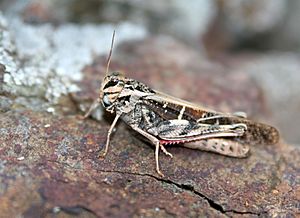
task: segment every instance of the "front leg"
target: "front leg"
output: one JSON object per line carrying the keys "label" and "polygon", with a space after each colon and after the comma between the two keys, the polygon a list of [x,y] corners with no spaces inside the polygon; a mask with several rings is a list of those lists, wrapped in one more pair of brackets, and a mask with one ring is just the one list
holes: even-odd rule
{"label": "front leg", "polygon": [[100,100],[98,97],[97,100],[96,98],[92,104],[89,109],[82,118],[83,119],[85,119],[90,116],[93,111],[100,105]]}
{"label": "front leg", "polygon": [[106,142],[105,149],[104,153],[102,155],[98,155],[101,157],[105,157],[108,151],[110,140],[110,136],[117,122],[121,115],[122,114],[116,114],[116,115],[113,122],[110,127],[107,134],[107,138]]}

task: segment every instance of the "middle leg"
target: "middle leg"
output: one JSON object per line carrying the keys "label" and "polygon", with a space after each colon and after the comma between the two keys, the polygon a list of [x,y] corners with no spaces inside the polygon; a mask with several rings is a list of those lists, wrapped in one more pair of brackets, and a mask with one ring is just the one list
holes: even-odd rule
{"label": "middle leg", "polygon": [[160,171],[159,162],[159,149],[160,149],[167,155],[171,157],[173,157],[174,156],[165,149],[165,148],[156,137],[152,135],[137,127],[132,127],[134,130],[138,132],[145,137],[151,141],[155,146],[155,154],[156,170],[158,174],[162,177],[164,176],[162,172]]}

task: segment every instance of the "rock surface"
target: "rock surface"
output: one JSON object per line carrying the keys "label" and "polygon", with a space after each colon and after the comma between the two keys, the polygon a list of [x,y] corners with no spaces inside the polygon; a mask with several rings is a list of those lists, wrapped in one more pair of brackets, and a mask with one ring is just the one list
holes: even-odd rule
{"label": "rock surface", "polygon": [[[40,95],[22,96],[1,89],[0,132],[0,209],[2,217],[71,217],[76,215],[83,217],[191,217],[203,216],[220,217],[295,216],[299,215],[300,187],[300,148],[285,144],[283,139],[278,145],[262,146],[258,145],[252,148],[252,155],[245,159],[234,159],[206,152],[197,151],[180,147],[171,146],[167,148],[174,156],[173,160],[161,153],[160,162],[165,177],[161,178],[155,173],[154,152],[152,146],[140,140],[134,132],[121,121],[113,135],[109,152],[105,159],[99,159],[98,154],[105,144],[107,132],[111,122],[111,115],[97,121],[93,119],[81,120],[78,117],[97,95],[104,69],[105,57],[95,57],[95,61],[83,69],[83,79],[75,83],[81,91],[62,97],[53,106]],[[129,76],[146,83],[154,88],[185,99],[209,105],[224,111],[245,111],[255,119],[263,117],[271,119],[270,112],[262,91],[256,83],[243,73],[233,72],[219,64],[207,61],[192,50],[169,38],[149,38],[144,40],[124,43],[117,48],[112,63],[111,70],[122,70]],[[2,78],[6,72],[5,64],[0,74]],[[43,104],[50,104],[51,107],[39,107]],[[55,114],[52,110],[48,108],[55,108]]]}
{"label": "rock surface", "polygon": [[[161,153],[160,162],[165,177],[161,178],[155,172],[154,151],[152,146],[139,139],[138,135],[123,123],[119,123],[113,135],[109,152],[105,159],[98,159],[99,150],[103,148],[112,117],[99,108],[92,118],[80,121],[79,117],[96,97],[105,68],[105,56],[101,56],[108,47],[113,26],[82,24],[67,24],[65,19],[56,15],[49,5],[56,6],[57,1],[31,1],[28,7],[15,6],[6,12],[12,16],[9,22],[0,13],[0,197],[0,217],[187,217],[209,216],[214,217],[255,217],[260,216],[283,217],[295,217],[299,215],[300,187],[300,149],[285,143],[284,139],[277,145],[264,146],[260,145],[252,148],[252,155],[245,159],[234,159],[206,152],[197,151],[176,146],[171,146],[167,148],[174,156],[173,160]],[[211,106],[218,110],[227,111],[245,111],[253,119],[273,121],[272,112],[267,103],[265,85],[261,88],[245,72],[254,67],[235,64],[228,69],[222,64],[209,61],[192,49],[183,45],[169,37],[154,37],[145,39],[146,33],[144,29],[122,24],[117,30],[118,34],[111,69],[124,71],[126,75],[174,96]],[[13,13],[21,9],[22,20]],[[208,23],[212,16],[207,16],[201,25]],[[63,25],[44,24],[49,21],[53,23],[60,21]],[[240,62],[239,58],[234,57],[231,62]],[[126,39],[134,42],[120,43]],[[77,37],[80,33],[82,38]]]}

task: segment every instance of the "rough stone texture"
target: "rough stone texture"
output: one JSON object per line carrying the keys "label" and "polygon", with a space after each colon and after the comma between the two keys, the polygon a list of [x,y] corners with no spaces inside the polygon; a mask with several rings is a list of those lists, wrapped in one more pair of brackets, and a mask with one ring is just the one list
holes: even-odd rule
{"label": "rough stone texture", "polygon": [[[0,169],[0,210],[3,217],[21,216],[26,217],[71,217],[76,215],[80,217],[196,217],[200,215],[215,217],[295,216],[299,215],[300,177],[300,149],[281,142],[279,145],[253,147],[251,156],[246,159],[234,159],[206,152],[202,152],[179,147],[167,148],[174,156],[173,160],[161,154],[160,161],[165,177],[161,178],[155,173],[153,148],[139,139],[126,125],[120,123],[113,137],[108,155],[104,160],[97,158],[99,150],[103,148],[111,119],[110,115],[99,121],[91,119],[83,120],[77,119],[80,112],[76,108],[91,102],[96,95],[103,73],[105,57],[95,59],[94,63],[84,68],[84,79],[76,84],[82,89],[72,95],[73,109],[52,114],[46,111],[35,111],[25,105],[20,105],[17,98],[5,94],[1,96],[0,131],[0,154],[1,158]],[[229,111],[236,110],[245,110],[253,117],[268,116],[269,111],[261,91],[253,80],[241,73],[231,73],[220,65],[208,62],[192,50],[169,38],[151,38],[146,40],[121,45],[114,56],[111,70],[123,70],[130,76],[147,83],[155,88],[185,99],[212,105],[216,108]]]}
{"label": "rough stone texture", "polygon": [[[4,18],[0,16],[1,39],[0,92],[0,217],[183,217],[197,217],[201,216],[218,217],[255,217],[260,216],[291,217],[299,215],[300,187],[300,149],[284,143],[284,139],[277,145],[253,147],[251,157],[244,159],[234,159],[206,152],[197,151],[176,146],[171,146],[167,149],[175,156],[172,160],[161,153],[160,161],[165,177],[161,178],[155,173],[154,154],[153,147],[139,139],[138,135],[120,121],[113,135],[109,152],[105,159],[98,159],[99,150],[103,148],[112,118],[99,109],[95,113],[97,120],[92,119],[82,120],[78,118],[96,96],[104,71],[105,57],[94,56],[78,68],[76,72],[83,79],[70,82],[81,89],[76,93],[62,92],[54,103],[36,88],[31,96],[21,91],[33,88],[23,83],[33,74],[28,70],[23,72],[23,79],[13,67],[23,69],[21,63],[30,63],[34,72],[40,65],[39,61],[32,62],[37,56],[20,56],[20,48],[15,44],[19,40],[12,40],[10,29]],[[254,119],[266,119],[271,121],[271,112],[265,99],[265,92],[248,76],[240,70],[233,71],[220,64],[208,61],[193,50],[170,38],[164,37],[154,37],[142,40],[124,43],[114,50],[113,61],[110,70],[122,70],[129,76],[146,83],[154,88],[184,99],[202,103],[223,111],[245,111]],[[41,71],[41,84],[47,84],[47,71]],[[13,80],[21,83],[9,83],[4,78],[8,74]],[[61,65],[67,77],[75,76],[66,69]],[[52,79],[60,81],[59,74],[55,73]],[[35,26],[26,26],[32,31],[36,31]],[[11,84],[19,86],[17,92]],[[79,24],[75,29],[83,29]],[[68,43],[77,42],[70,39]]]}
{"label": "rough stone texture", "polygon": [[72,82],[81,80],[82,76],[81,72],[83,67],[92,63],[94,56],[104,54],[110,47],[111,36],[114,29],[118,32],[118,41],[116,45],[125,40],[144,38],[146,34],[145,28],[129,23],[121,23],[118,25],[95,25],[89,24],[83,25],[79,25],[67,23],[57,27],[48,24],[44,24],[36,26],[24,23],[18,16],[5,18],[0,11],[0,64],[4,65],[3,86],[3,90],[8,93],[19,96],[44,98],[51,102],[56,103],[61,96],[80,89]]}

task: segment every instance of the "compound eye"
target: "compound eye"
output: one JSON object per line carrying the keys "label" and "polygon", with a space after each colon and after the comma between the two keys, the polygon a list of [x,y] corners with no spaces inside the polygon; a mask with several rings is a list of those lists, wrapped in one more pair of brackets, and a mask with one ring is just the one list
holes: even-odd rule
{"label": "compound eye", "polygon": [[103,102],[104,107],[109,107],[111,104],[110,100],[107,94],[104,94],[102,102]]}

